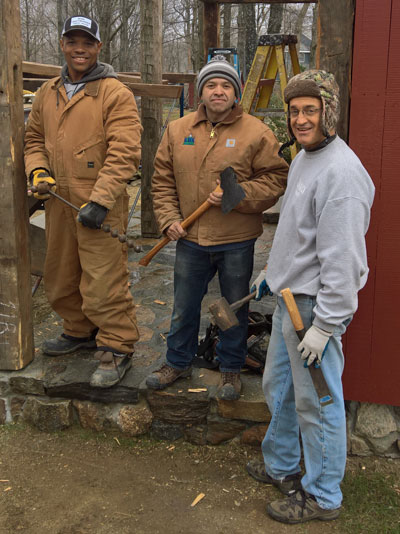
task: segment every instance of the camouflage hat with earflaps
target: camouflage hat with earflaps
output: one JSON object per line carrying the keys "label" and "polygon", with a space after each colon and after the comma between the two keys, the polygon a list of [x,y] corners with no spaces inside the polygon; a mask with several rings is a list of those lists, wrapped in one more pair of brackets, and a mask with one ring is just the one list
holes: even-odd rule
{"label": "camouflage hat with earflaps", "polygon": [[[339,105],[339,88],[332,73],[321,70],[313,69],[302,72],[296,75],[291,78],[284,91],[284,98],[286,103],[289,104],[290,100],[297,97],[315,97],[320,99],[322,103],[322,123],[321,123],[323,134],[328,137],[330,131],[335,130],[338,121],[340,108]],[[289,132],[293,135],[290,125],[289,114],[288,112],[288,122]]]}

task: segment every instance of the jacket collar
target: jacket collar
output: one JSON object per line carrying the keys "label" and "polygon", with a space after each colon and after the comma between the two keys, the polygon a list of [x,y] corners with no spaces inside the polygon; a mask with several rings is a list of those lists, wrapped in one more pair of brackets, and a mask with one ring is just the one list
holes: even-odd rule
{"label": "jacket collar", "polygon": [[[233,123],[237,120],[243,116],[243,110],[241,106],[235,103],[229,115],[219,122],[219,124],[229,124]],[[197,110],[194,122],[194,127],[201,122],[209,120],[206,113],[205,105],[203,103],[199,105]]]}
{"label": "jacket collar", "polygon": [[[84,90],[84,94],[94,97],[98,95],[99,91],[100,85],[102,78],[97,80],[91,81],[86,83]],[[63,85],[63,82],[61,77],[56,77],[58,78],[54,78],[51,85],[52,89],[57,90]]]}

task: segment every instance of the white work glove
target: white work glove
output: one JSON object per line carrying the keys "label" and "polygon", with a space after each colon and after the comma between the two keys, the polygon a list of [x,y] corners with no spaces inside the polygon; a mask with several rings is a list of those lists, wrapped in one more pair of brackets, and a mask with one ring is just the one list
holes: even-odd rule
{"label": "white work glove", "polygon": [[273,295],[266,281],[266,269],[260,271],[259,275],[257,277],[253,282],[250,289],[250,292],[257,291],[255,298],[256,301],[260,301],[263,296],[268,295]]}
{"label": "white work glove", "polygon": [[312,325],[306,332],[303,339],[297,347],[297,349],[301,354],[301,359],[305,360],[304,367],[309,367],[316,360],[316,364],[320,365],[327,345],[332,334],[331,332],[327,332],[314,325]]}

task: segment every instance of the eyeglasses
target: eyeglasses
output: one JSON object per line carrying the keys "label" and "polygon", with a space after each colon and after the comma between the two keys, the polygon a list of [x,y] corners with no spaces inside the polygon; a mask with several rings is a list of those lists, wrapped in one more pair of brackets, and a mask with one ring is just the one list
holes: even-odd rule
{"label": "eyeglasses", "polygon": [[290,117],[297,118],[300,114],[301,112],[304,116],[308,117],[312,117],[313,116],[320,111],[321,111],[322,108],[306,108],[302,110],[299,110],[295,108],[290,108],[289,111]]}

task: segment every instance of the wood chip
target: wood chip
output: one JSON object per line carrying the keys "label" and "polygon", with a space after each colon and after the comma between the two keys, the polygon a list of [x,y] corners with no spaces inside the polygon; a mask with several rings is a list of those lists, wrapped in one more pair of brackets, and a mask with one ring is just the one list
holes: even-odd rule
{"label": "wood chip", "polygon": [[197,496],[191,504],[191,507],[193,507],[197,505],[205,496],[204,492],[197,495]]}
{"label": "wood chip", "polygon": [[165,304],[166,306],[166,302],[165,302],[157,299],[153,301],[154,303],[159,304],[164,306]]}
{"label": "wood chip", "polygon": [[121,445],[120,442],[117,437],[112,438],[116,441],[119,446]]}
{"label": "wood chip", "polygon": [[208,391],[207,388],[190,388],[187,390],[188,392],[197,393],[202,392],[206,392]]}
{"label": "wood chip", "polygon": [[10,487],[8,487],[4,489],[4,492],[7,492],[11,490],[13,488]]}
{"label": "wood chip", "polygon": [[9,482],[9,479],[1,479],[0,482]]}
{"label": "wood chip", "polygon": [[165,341],[166,341],[166,338],[164,334],[162,333],[159,334],[161,338]]}

